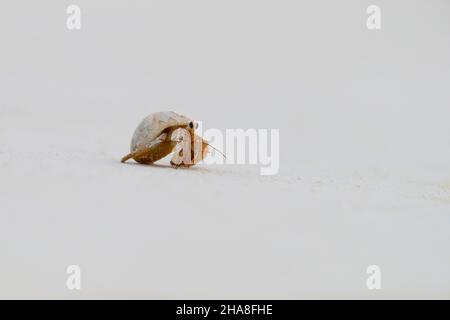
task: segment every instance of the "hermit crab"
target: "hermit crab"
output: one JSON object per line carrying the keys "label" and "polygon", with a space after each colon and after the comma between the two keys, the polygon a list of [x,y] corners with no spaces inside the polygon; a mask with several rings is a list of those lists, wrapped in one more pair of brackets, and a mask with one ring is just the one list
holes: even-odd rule
{"label": "hermit crab", "polygon": [[196,164],[205,158],[207,154],[209,145],[207,141],[194,133],[199,125],[189,118],[172,111],[167,111],[153,113],[143,119],[136,129],[132,138],[130,152],[120,160],[123,163],[132,158],[137,162],[143,164],[151,164],[161,159],[173,152],[175,152],[170,162],[173,167],[189,167]]}

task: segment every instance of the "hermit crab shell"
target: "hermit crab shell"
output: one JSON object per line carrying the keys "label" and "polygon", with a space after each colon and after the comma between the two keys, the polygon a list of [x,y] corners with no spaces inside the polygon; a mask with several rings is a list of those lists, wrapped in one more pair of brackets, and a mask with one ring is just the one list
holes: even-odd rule
{"label": "hermit crab shell", "polygon": [[131,153],[144,148],[148,148],[155,144],[155,139],[162,134],[164,130],[174,127],[183,127],[188,126],[192,119],[189,118],[172,111],[166,111],[164,112],[158,112],[151,114],[144,119],[138,126],[135,131],[133,136],[130,149]]}

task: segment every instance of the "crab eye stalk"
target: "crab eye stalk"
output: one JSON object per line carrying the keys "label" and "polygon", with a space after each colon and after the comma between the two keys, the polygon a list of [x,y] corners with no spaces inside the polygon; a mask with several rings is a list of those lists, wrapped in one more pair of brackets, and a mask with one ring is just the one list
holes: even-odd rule
{"label": "crab eye stalk", "polygon": [[192,130],[194,127],[194,123],[192,121],[189,123],[189,126]]}

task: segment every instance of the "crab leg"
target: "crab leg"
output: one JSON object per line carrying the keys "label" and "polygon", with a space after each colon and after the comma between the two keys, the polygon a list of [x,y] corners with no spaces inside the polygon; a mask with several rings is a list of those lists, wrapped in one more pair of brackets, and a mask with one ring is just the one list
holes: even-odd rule
{"label": "crab leg", "polygon": [[[153,145],[147,148],[140,149],[125,156],[121,160],[122,164],[123,163],[132,158],[136,160],[140,158],[153,158],[152,155],[158,155],[162,152],[166,152],[169,147],[171,151],[174,147],[174,143],[166,138],[168,134],[164,133],[157,137],[154,141]],[[153,160],[155,161],[159,159]]]}

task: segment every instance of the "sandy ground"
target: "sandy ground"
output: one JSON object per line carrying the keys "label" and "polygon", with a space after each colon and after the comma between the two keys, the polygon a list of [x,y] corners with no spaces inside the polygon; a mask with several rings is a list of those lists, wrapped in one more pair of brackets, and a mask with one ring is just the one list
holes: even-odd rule
{"label": "sandy ground", "polygon": [[[79,3],[86,14],[82,31],[73,34],[64,29],[65,6],[15,4],[0,13],[0,20],[10,28],[1,28],[0,82],[0,298],[376,298],[450,298],[450,133],[449,118],[450,30],[448,20],[438,18],[450,9],[446,2],[432,1],[411,6],[383,4],[387,16],[379,34],[365,30],[365,5],[358,1],[346,1],[323,12],[322,5],[283,0],[279,2],[262,1],[244,6],[232,1],[214,8],[199,0],[175,13],[168,4],[135,3],[125,8],[118,2],[99,4]],[[151,112],[170,109],[203,121],[206,128],[280,128],[280,172],[275,176],[260,176],[258,165],[201,165],[188,170],[173,170],[165,162],[151,167],[118,161],[128,150],[132,132],[142,118]],[[82,268],[82,289],[74,292],[66,289],[66,266],[74,264]],[[366,289],[366,267],[375,264],[382,270],[382,290]]]}
{"label": "sandy ground", "polygon": [[[33,112],[26,112],[30,116],[1,114],[2,137],[16,136],[15,143],[3,145],[0,164],[2,205],[1,228],[1,297],[78,298],[386,298],[449,297],[450,185],[438,179],[419,179],[381,170],[345,170],[338,167],[325,169],[317,163],[304,162],[296,165],[282,162],[280,173],[274,176],[260,176],[258,166],[203,165],[187,170],[174,170],[165,163],[154,166],[120,163],[119,159],[128,148],[128,128],[121,128],[119,119],[107,124],[99,117],[85,121],[72,117],[64,124],[57,120],[42,127],[45,119]],[[65,289],[65,268],[71,264],[81,265],[84,285],[79,293]],[[366,289],[366,267],[373,263],[382,268],[382,290],[374,292]],[[124,131],[123,138],[108,140],[109,133]],[[65,132],[66,136],[54,135],[54,131]],[[17,125],[23,129],[17,137]]]}

